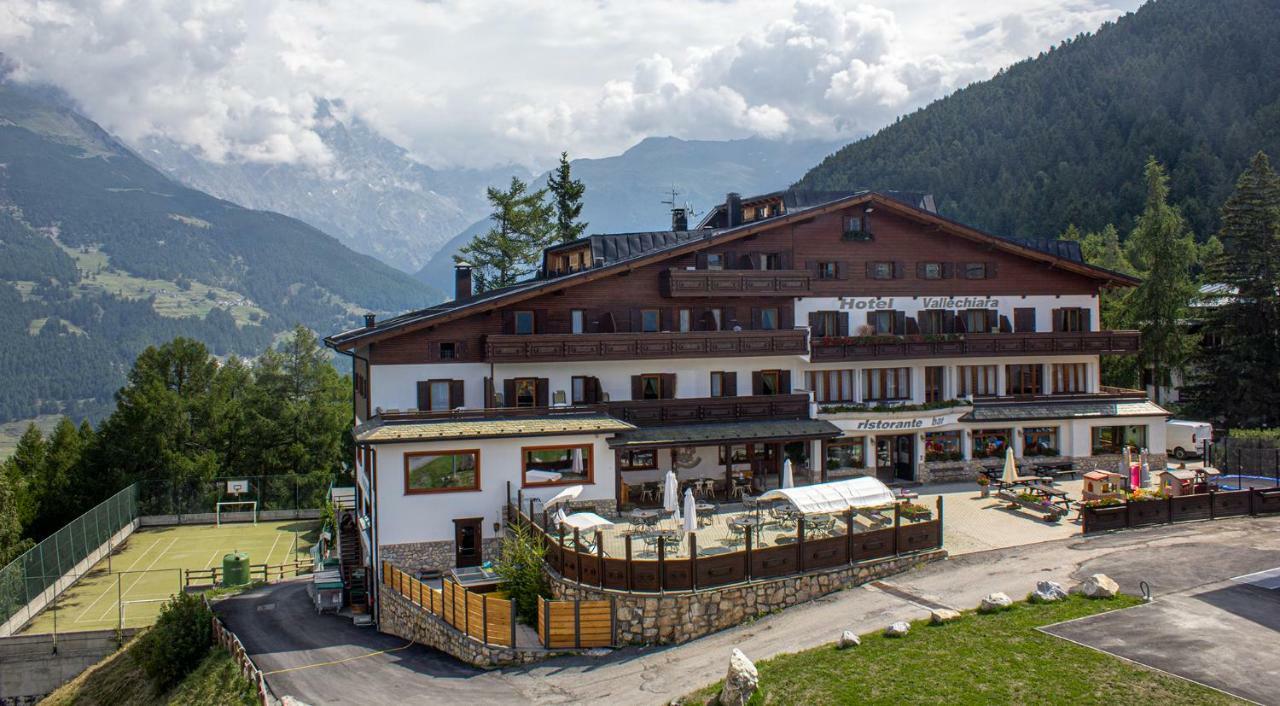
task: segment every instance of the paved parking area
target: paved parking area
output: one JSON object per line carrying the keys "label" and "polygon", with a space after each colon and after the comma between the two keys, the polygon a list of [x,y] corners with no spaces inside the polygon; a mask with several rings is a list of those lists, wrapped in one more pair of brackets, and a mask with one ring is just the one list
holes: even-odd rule
{"label": "paved parking area", "polygon": [[1188,591],[1158,597],[1153,603],[1044,628],[1045,632],[1225,691],[1262,704],[1280,704],[1280,590],[1234,581],[1224,581]]}
{"label": "paved parking area", "polygon": [[[928,507],[933,507],[938,497],[942,497],[944,504],[944,547],[952,556],[1078,536],[1081,530],[1075,511],[1056,523],[1045,522],[1040,515],[1008,509],[1008,504],[993,497],[981,498],[976,483],[956,483],[920,487],[920,502]],[[1054,485],[1067,492],[1072,500],[1080,500],[1083,480],[1068,480]]]}

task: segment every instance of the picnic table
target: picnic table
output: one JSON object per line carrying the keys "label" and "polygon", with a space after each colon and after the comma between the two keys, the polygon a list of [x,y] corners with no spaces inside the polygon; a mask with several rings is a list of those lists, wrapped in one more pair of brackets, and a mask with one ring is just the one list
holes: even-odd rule
{"label": "picnic table", "polygon": [[1042,483],[1028,483],[1023,486],[1034,494],[1042,496],[1066,510],[1070,510],[1071,502],[1067,492]]}
{"label": "picnic table", "polygon": [[1055,479],[1062,476],[1069,476],[1073,478],[1077,476],[1079,472],[1073,463],[1069,462],[1044,463],[1035,465],[1032,470],[1040,474],[1051,476]]}

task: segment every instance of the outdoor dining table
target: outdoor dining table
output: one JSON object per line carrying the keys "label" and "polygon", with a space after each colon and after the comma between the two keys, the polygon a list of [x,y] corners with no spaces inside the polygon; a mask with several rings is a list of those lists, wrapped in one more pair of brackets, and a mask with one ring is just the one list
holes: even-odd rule
{"label": "outdoor dining table", "polygon": [[717,506],[711,503],[703,502],[699,502],[694,505],[697,512],[697,520],[699,527],[705,526],[712,523],[712,516]]}
{"label": "outdoor dining table", "polygon": [[1054,503],[1069,510],[1071,504],[1067,492],[1042,483],[1031,482],[1024,485],[1028,490],[1044,496],[1049,499]]}
{"label": "outdoor dining table", "polygon": [[740,516],[730,521],[729,526],[739,532],[746,534],[754,529],[756,536],[757,543],[760,538],[760,529],[763,524],[758,517],[748,516]]}
{"label": "outdoor dining table", "polygon": [[654,509],[636,509],[630,513],[637,523],[647,528],[652,528],[663,514],[664,510]]}

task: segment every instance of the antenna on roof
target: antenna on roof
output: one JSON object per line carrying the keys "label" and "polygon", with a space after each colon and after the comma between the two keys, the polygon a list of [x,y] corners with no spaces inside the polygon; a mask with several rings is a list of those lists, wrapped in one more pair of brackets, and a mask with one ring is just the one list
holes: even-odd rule
{"label": "antenna on roof", "polygon": [[662,200],[661,203],[667,205],[673,209],[678,207],[677,197],[680,193],[673,183],[670,190],[670,198]]}

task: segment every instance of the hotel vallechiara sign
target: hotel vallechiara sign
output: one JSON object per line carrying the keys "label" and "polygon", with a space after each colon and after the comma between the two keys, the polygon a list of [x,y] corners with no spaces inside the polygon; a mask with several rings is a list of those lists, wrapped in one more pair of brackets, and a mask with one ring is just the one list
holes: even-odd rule
{"label": "hotel vallechiara sign", "polygon": [[[961,310],[966,309],[997,309],[1001,301],[996,297],[974,296],[949,297],[943,296],[924,296],[909,299],[913,304],[917,304],[921,310],[934,309]],[[865,311],[890,310],[895,308],[895,297],[841,297],[839,306],[842,310]]]}

